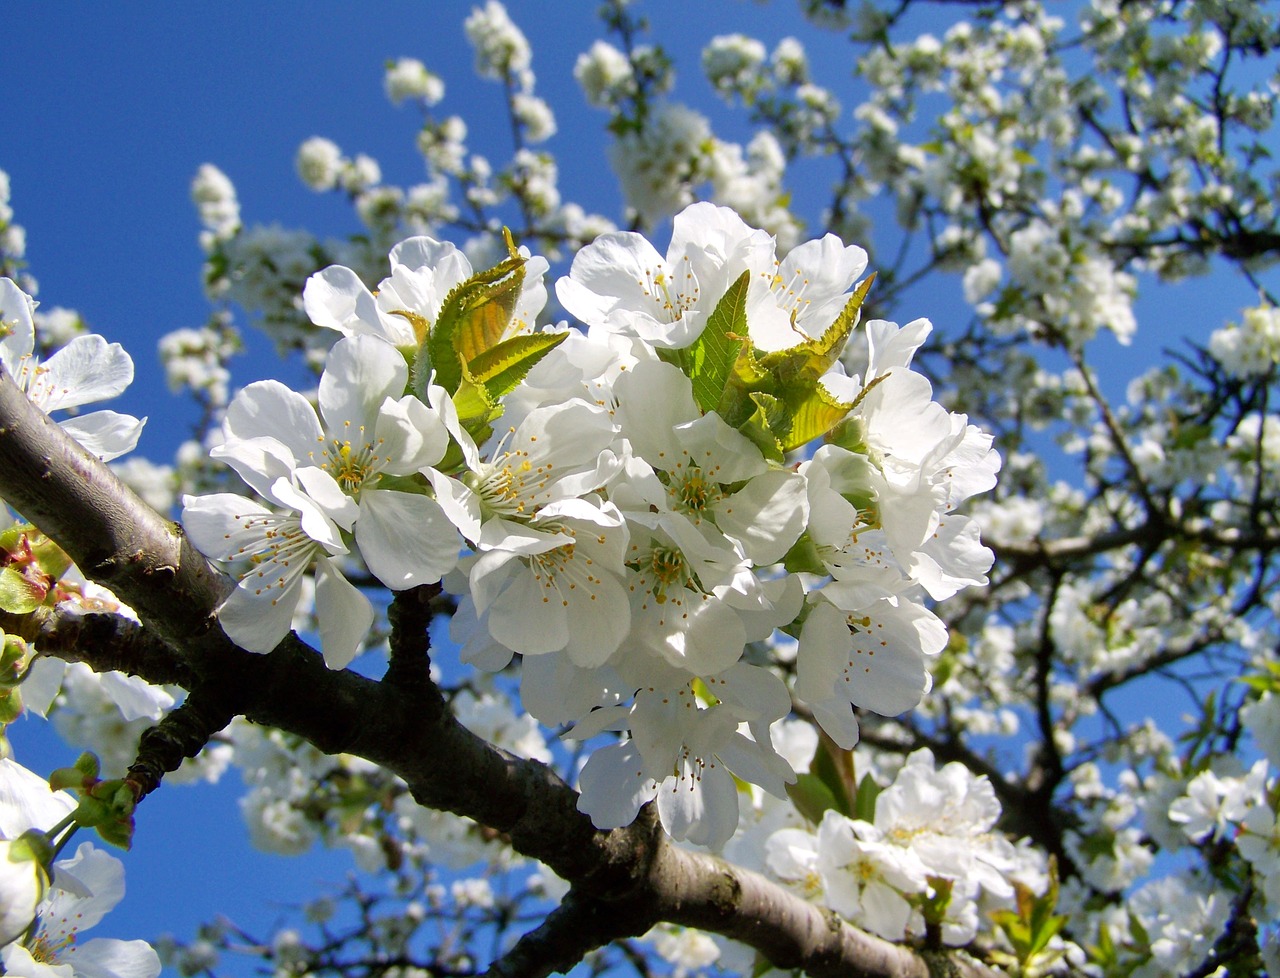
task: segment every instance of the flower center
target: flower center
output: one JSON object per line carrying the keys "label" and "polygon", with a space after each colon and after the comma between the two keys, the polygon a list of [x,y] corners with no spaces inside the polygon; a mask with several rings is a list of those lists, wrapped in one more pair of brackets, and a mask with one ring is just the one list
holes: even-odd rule
{"label": "flower center", "polygon": [[864,886],[876,879],[879,875],[879,871],[872,860],[861,858],[849,866],[854,876]]}
{"label": "flower center", "polygon": [[795,269],[788,280],[780,274],[780,263],[775,263],[774,273],[769,279],[769,289],[779,307],[790,313],[793,322],[812,302],[804,296],[810,283],[808,278],[801,269]]}
{"label": "flower center", "polygon": [[[254,592],[257,596],[273,589],[286,590],[291,580],[308,567],[313,557],[320,549],[320,545],[303,531],[298,517],[274,514],[235,517],[244,530],[255,535],[253,541],[240,546],[230,560],[248,560],[251,566],[245,578],[258,577]],[[273,597],[272,604],[279,600]]]}
{"label": "flower center", "polygon": [[[34,354],[27,354],[22,357],[14,379],[19,389],[26,393],[29,399],[39,407],[51,400],[55,390],[47,378],[49,371]],[[60,393],[65,394],[69,391],[65,388]]]}
{"label": "flower center", "polygon": [[378,455],[376,449],[383,443],[380,438],[376,445],[365,439],[365,427],[360,425],[356,439],[333,437],[320,449],[321,458],[318,462],[319,467],[330,474],[339,485],[343,492],[352,497],[358,499],[363,488],[370,487],[376,483],[382,468],[391,461],[390,457]]}
{"label": "flower center", "polygon": [[523,448],[509,449],[505,447],[507,438],[516,432],[511,427],[493,452],[491,461],[481,464],[478,473],[465,479],[471,489],[481,497],[483,506],[492,514],[516,517],[532,517],[536,508],[536,495],[544,491],[552,481],[553,462],[546,460],[535,463],[529,450]]}
{"label": "flower center", "polygon": [[707,479],[702,469],[696,466],[691,466],[683,472],[677,482],[671,487],[676,503],[676,508],[700,520],[706,510],[723,496],[720,487]]}
{"label": "flower center", "polygon": [[28,950],[34,960],[47,965],[57,965],[61,954],[75,945],[76,933],[74,928],[61,934],[55,940],[47,930],[43,929]]}
{"label": "flower center", "polygon": [[677,281],[678,275],[670,270],[663,264],[655,269],[645,268],[644,278],[636,281],[642,293],[653,302],[661,314],[655,318],[669,322],[676,322],[688,311],[696,306],[699,296],[699,287],[686,256],[682,261],[685,268],[682,282]]}
{"label": "flower center", "polygon": [[666,592],[670,589],[682,586],[689,581],[690,575],[682,554],[677,550],[672,548],[658,547],[651,552],[649,564],[655,579],[651,590],[658,604],[666,602]]}

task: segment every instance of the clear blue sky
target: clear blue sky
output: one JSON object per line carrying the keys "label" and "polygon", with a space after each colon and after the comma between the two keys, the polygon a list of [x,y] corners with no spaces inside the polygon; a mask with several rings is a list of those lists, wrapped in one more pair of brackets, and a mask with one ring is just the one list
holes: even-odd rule
{"label": "clear blue sky", "polygon": [[[6,24],[5,138],[0,165],[11,177],[14,217],[28,232],[28,258],[44,303],[77,308],[96,331],[125,344],[137,361],[138,380],[116,408],[152,416],[140,450],[159,462],[178,439],[163,421],[185,406],[165,391],[154,343],[170,329],[203,323],[209,309],[201,291],[197,224],[188,184],[200,163],[214,162],[237,184],[245,223],[280,223],[335,235],[359,230],[350,208],[337,197],[319,197],[302,187],[292,169],[297,145],[314,134],[332,138],[347,153],[365,152],[380,160],[386,180],[407,185],[421,177],[421,161],[414,150],[415,112],[389,105],[382,92],[382,65],[389,57],[416,56],[445,79],[449,94],[440,109],[466,117],[475,147],[501,161],[509,143],[497,85],[476,80],[462,26],[470,1],[349,3],[288,1],[265,4],[178,4],[150,1],[125,4],[12,2]],[[343,852],[298,860],[258,856],[247,844],[236,805],[237,778],[218,787],[164,789],[142,806],[136,850],[126,857],[129,897],[99,930],[105,935],[148,938],[166,930],[191,937],[197,924],[220,911],[261,930],[315,881],[339,882],[351,863]],[[539,92],[557,112],[560,131],[547,147],[559,158],[563,195],[616,217],[619,192],[604,163],[603,114],[586,107],[571,76],[575,58],[599,35],[594,0],[510,3],[508,9],[532,42]],[[772,44],[802,28],[794,3],[663,1],[643,5],[679,68],[676,97],[714,114],[717,104],[697,67],[698,51],[714,34],[740,30]],[[1184,331],[1201,336],[1254,298],[1245,286],[1227,280],[1208,291],[1200,281],[1181,286],[1141,324],[1138,343],[1116,385]],[[836,37],[804,33],[820,82],[841,86],[848,78],[849,52]],[[41,736],[39,721],[29,721],[13,733],[19,760],[42,772],[72,755]],[[718,134],[743,139],[748,129],[715,114]],[[860,100],[847,90],[839,93],[847,110]],[[919,309],[919,314],[945,319],[946,309]],[[243,364],[249,376],[261,376],[263,364]]]}

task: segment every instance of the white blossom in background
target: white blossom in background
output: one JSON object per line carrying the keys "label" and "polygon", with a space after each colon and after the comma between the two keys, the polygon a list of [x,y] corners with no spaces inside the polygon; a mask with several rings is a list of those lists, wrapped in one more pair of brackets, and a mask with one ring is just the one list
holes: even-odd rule
{"label": "white blossom in background", "polygon": [[57,306],[46,309],[36,308],[33,314],[33,319],[38,343],[41,347],[55,349],[64,346],[77,336],[87,332],[87,326],[76,311]]}
{"label": "white blossom in background", "polygon": [[229,398],[230,374],[226,361],[240,349],[239,334],[233,329],[217,329],[210,325],[195,329],[189,328],[175,330],[162,337],[158,345],[159,355],[165,370],[166,380],[170,390],[176,392],[186,389],[196,392],[214,406],[224,406]]}
{"label": "white blossom in background", "polygon": [[384,75],[384,89],[389,100],[397,105],[407,100],[416,101],[427,107],[436,105],[444,98],[445,90],[444,82],[436,75],[427,69],[423,63],[417,59],[402,57],[388,63]]}
{"label": "white blossom in background", "polygon": [[1230,902],[1226,894],[1201,886],[1186,878],[1170,877],[1149,882],[1129,897],[1127,904],[1130,914],[1140,922],[1150,941],[1150,954],[1132,973],[1139,978],[1159,978],[1166,975],[1183,973],[1199,965],[1204,961],[1226,924],[1231,912]]}
{"label": "white blossom in background", "polygon": [[497,0],[488,0],[484,6],[475,8],[464,23],[465,33],[475,52],[475,63],[477,74],[484,78],[513,81],[521,90],[529,90],[533,80],[531,68],[532,56],[528,41],[520,30],[511,20],[504,6]]}
{"label": "white blossom in background", "polygon": [[201,164],[192,183],[191,196],[197,207],[202,227],[201,244],[207,251],[215,242],[232,237],[240,230],[241,224],[239,203],[234,186],[228,177],[220,170],[211,164]]}
{"label": "white blossom in background", "polygon": [[1280,361],[1280,308],[1265,304],[1244,310],[1240,325],[1232,324],[1214,331],[1209,340],[1209,351],[1232,375],[1245,379],[1260,377],[1269,373]]}
{"label": "white blossom in background", "polygon": [[330,140],[317,136],[304,141],[298,148],[295,164],[299,176],[304,184],[314,191],[321,192],[331,190],[337,185],[344,163],[344,158],[338,146]]}
{"label": "white blossom in background", "polygon": [[730,93],[750,93],[759,82],[762,67],[766,61],[767,53],[764,45],[758,40],[739,33],[714,36],[702,52],[702,70],[719,94],[726,95]]}
{"label": "white blossom in background", "polygon": [[686,978],[691,975],[702,974],[704,970],[715,965],[720,957],[720,949],[714,940],[706,934],[693,928],[684,928],[667,925],[658,925],[641,939],[652,943],[658,954],[674,967],[672,973],[675,978]]}
{"label": "white blossom in background", "polygon": [[610,108],[634,93],[635,82],[632,64],[624,53],[606,41],[596,40],[588,51],[579,55],[574,66],[574,78],[582,89],[589,104],[599,108]]}
{"label": "white blossom in background", "polygon": [[365,154],[357,154],[354,158],[342,160],[338,166],[336,177],[336,183],[341,189],[350,194],[357,195],[374,187],[381,182],[382,177],[380,165],[375,159]]}
{"label": "white blossom in background", "polygon": [[514,95],[512,101],[512,109],[515,117],[523,128],[525,137],[531,143],[544,142],[556,133],[557,129],[555,118],[550,106],[542,99],[532,94],[521,92]]}
{"label": "white blossom in background", "polygon": [[645,128],[638,132],[628,132],[619,137],[609,148],[610,162],[621,183],[628,207],[647,225],[652,226],[696,200],[693,188],[708,178],[714,142],[708,120],[690,107],[676,103],[664,103],[655,107]]}
{"label": "white blossom in background", "polygon": [[1245,706],[1241,713],[1241,719],[1274,770],[1280,770],[1280,695],[1268,692],[1255,701]]}

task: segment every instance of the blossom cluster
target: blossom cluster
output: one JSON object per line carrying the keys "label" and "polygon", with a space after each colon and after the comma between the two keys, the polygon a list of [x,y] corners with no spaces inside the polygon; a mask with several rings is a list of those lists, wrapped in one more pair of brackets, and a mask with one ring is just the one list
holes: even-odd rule
{"label": "blossom cluster", "polygon": [[[980,911],[1013,902],[1015,881],[1038,893],[1046,888],[1045,867],[1040,854],[1014,847],[994,826],[1002,811],[989,782],[954,762],[937,769],[931,751],[923,749],[910,755],[892,784],[875,797],[873,818],[853,818],[829,808],[816,828],[784,828],[767,837],[767,867],[777,877],[851,921],[890,940],[924,936],[927,924],[937,925],[945,944],[968,945],[980,928]],[[942,914],[930,914],[927,898],[946,890]]]}
{"label": "blossom cluster", "polygon": [[791,690],[778,673],[752,661],[748,649],[782,629],[797,640],[794,691],[836,743],[848,748],[858,739],[854,707],[892,715],[915,706],[930,683],[926,662],[946,645],[946,628],[925,603],[983,583],[992,558],[960,503],[993,485],[999,462],[988,435],[933,401],[930,383],[909,365],[930,324],[866,323],[866,370],[850,377],[839,360],[868,287],[865,253],[829,235],[777,256],[774,239],[728,209],[698,203],[678,214],[665,256],[635,231],[606,233],[579,252],[555,294],[585,328],[534,325],[547,297],[544,260],[514,248],[500,265],[478,272],[455,246],[422,236],[393,248],[390,275],[372,292],[349,267],[331,266],[308,279],[302,301],[311,322],[342,334],[326,359],[315,402],[275,381],[252,383],[231,400],[215,454],[255,492],[184,497],[183,524],[197,547],[241,570],[240,583],[219,611],[223,627],[243,648],[267,653],[289,632],[311,571],[322,650],[330,667],[343,667],[356,655],[374,619],[374,607],[348,575],[358,565],[392,591],[440,582],[460,600],[451,628],[465,662],[496,671],[519,655],[524,708],[547,725],[567,724],[581,741],[612,730],[625,737],[592,752],[581,773],[581,807],[600,828],[627,824],[650,798],[673,837],[720,847],[738,826],[737,777],[781,796],[795,774],[770,741],[770,725],[791,712]]}
{"label": "blossom cluster", "polygon": [[53,791],[47,782],[8,758],[0,758],[0,960],[5,974],[18,978],[45,978],[52,975],[86,978],[90,976],[127,975],[131,978],[157,978],[162,967],[155,951],[146,941],[97,938],[79,942],[79,934],[97,924],[125,895],[122,862],[88,842],[81,843],[71,857],[53,860],[51,839],[62,835],[75,818],[76,802],[66,791]]}

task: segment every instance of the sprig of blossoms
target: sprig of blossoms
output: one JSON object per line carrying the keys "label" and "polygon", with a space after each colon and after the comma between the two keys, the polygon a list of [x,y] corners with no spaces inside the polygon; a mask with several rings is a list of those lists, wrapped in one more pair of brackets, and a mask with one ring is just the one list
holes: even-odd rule
{"label": "sprig of blossoms", "polygon": [[586,330],[532,325],[546,297],[543,261],[515,248],[497,266],[477,273],[451,244],[412,238],[391,251],[392,274],[373,293],[350,268],[330,267],[307,281],[303,304],[314,323],[340,331],[319,386],[319,418],[307,399],[271,381],[249,385],[228,408],[219,456],[234,467],[264,503],[232,495],[186,498],[184,520],[195,543],[220,559],[247,561],[247,572],[221,611],[224,628],[246,648],[265,652],[287,633],[303,574],[315,566],[322,647],[331,666],[347,663],[373,615],[367,601],[341,577],[341,563],[356,552],[376,578],[393,589],[439,580],[460,599],[452,627],[465,661],[495,671],[522,657],[521,693],[531,715],[587,741],[609,731],[622,737],[591,753],[581,774],[580,808],[601,828],[627,824],[650,798],[673,837],[719,849],[737,829],[739,780],[781,797],[796,774],[772,743],[770,726],[790,713],[793,694],[780,675],[743,657],[781,628],[800,639],[796,689],[837,743],[849,746],[857,737],[853,705],[892,715],[914,706],[930,682],[924,662],[947,642],[945,628],[923,603],[984,582],[991,555],[957,505],[993,484],[998,462],[989,437],[932,401],[930,385],[909,366],[929,324],[868,323],[867,370],[851,378],[839,364],[868,288],[865,252],[828,235],[778,257],[775,240],[726,208],[696,203],[678,214],[665,257],[637,232],[607,232],[579,252],[556,294]]}

